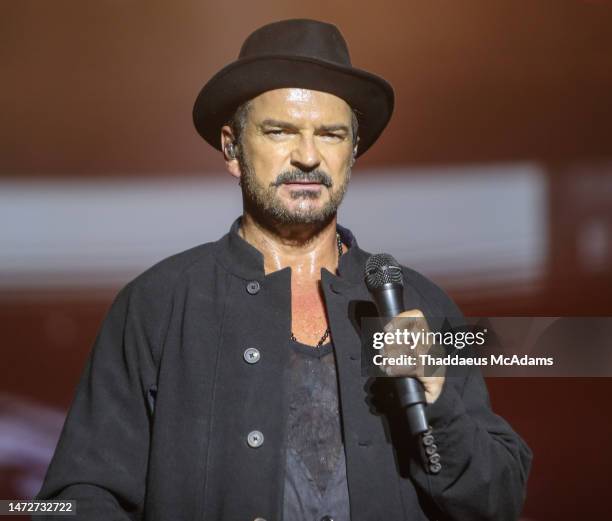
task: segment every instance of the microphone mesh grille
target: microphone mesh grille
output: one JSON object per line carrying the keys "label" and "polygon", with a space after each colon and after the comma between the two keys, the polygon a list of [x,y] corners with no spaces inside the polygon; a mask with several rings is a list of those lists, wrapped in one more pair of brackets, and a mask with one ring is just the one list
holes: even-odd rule
{"label": "microphone mesh grille", "polygon": [[366,260],[365,271],[365,281],[369,290],[376,289],[387,283],[393,283],[403,285],[403,279],[401,267],[394,257],[388,254],[381,253],[372,255]]}

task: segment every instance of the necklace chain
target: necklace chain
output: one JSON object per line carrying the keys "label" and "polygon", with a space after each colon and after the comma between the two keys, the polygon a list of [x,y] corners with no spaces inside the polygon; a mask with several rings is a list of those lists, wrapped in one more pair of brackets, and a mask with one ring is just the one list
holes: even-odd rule
{"label": "necklace chain", "polygon": [[[314,348],[320,348],[323,344],[330,334],[330,330],[328,326],[323,335]],[[343,254],[342,249],[342,243],[341,238],[338,232],[336,232],[336,237],[338,252],[338,258]],[[298,342],[293,332],[292,331],[290,337],[293,342]]]}

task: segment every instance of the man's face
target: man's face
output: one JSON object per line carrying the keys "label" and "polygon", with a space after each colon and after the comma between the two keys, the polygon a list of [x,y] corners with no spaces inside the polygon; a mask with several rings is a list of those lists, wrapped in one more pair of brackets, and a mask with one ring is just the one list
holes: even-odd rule
{"label": "man's face", "polygon": [[329,93],[295,88],[286,88],[266,92],[251,101],[241,140],[239,159],[242,186],[245,205],[265,219],[270,219],[279,224],[324,224],[335,214],[346,190],[350,176],[353,154],[353,145],[351,127],[351,109],[345,101]]}

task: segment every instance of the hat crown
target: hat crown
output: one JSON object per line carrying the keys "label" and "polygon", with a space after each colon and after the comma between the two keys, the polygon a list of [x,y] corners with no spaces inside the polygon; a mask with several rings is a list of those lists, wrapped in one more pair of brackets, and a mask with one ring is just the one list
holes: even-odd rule
{"label": "hat crown", "polygon": [[304,19],[291,19],[268,24],[254,31],[244,42],[239,53],[239,59],[270,55],[290,55],[323,60],[347,66],[352,65],[347,45],[339,30],[335,25],[314,20]]}

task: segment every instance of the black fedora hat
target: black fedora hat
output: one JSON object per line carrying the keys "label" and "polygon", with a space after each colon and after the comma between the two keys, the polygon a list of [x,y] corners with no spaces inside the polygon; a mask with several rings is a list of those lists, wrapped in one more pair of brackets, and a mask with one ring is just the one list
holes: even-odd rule
{"label": "black fedora hat", "polygon": [[291,19],[268,24],[254,31],[245,41],[240,51],[238,59],[223,68],[209,80],[199,93],[193,109],[193,120],[198,133],[211,145],[221,151],[220,129],[229,120],[239,105],[267,91],[282,88],[303,88],[331,93],[345,100],[355,112],[359,123],[359,146],[357,156],[363,154],[377,139],[390,119],[394,104],[394,93],[390,84],[380,77],[352,66],[346,42],[337,27],[331,24],[309,19]]}

